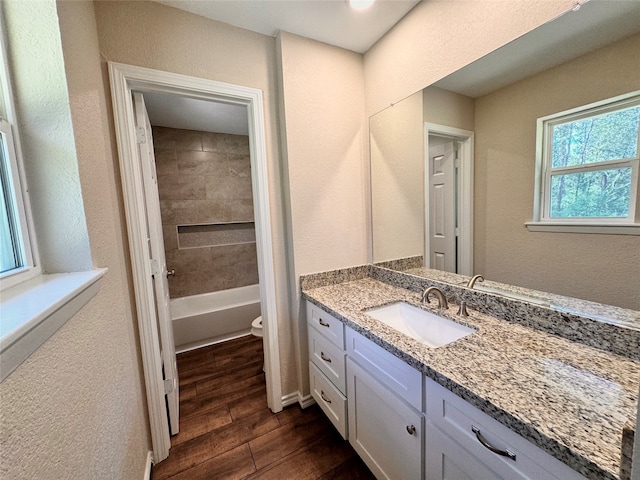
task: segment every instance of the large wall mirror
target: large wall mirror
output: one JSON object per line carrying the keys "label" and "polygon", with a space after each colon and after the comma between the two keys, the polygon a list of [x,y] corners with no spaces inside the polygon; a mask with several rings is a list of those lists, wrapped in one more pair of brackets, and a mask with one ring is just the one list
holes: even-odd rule
{"label": "large wall mirror", "polygon": [[536,119],[640,90],[640,4],[636,1],[615,1],[593,0],[566,14],[371,117],[370,121],[373,257],[374,263],[403,259],[393,265],[402,270],[418,265],[467,275],[482,274],[489,280],[640,311],[640,236],[629,234],[545,232],[528,230],[526,223],[532,221],[536,175]]}

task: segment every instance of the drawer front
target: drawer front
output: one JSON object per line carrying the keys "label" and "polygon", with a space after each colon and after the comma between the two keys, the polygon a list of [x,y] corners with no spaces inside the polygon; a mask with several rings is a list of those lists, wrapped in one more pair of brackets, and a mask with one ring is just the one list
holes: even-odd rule
{"label": "drawer front", "polygon": [[376,344],[347,327],[346,331],[347,343],[347,352],[350,358],[354,360],[381,383],[402,398],[416,409],[422,412],[423,400],[423,375],[417,370]]}
{"label": "drawer front", "polygon": [[425,480],[468,480],[487,479],[498,480],[499,476],[484,465],[452,439],[433,424],[427,420],[425,428],[426,433],[425,450]]}
{"label": "drawer front", "polygon": [[309,358],[341,392],[342,394],[346,394],[346,381],[345,376],[346,372],[345,363],[345,352],[336,346],[314,328],[309,328],[308,334],[309,342]]}
{"label": "drawer front", "polygon": [[345,440],[347,439],[347,400],[313,363],[309,361],[310,375],[310,382],[311,394],[321,408]]}
{"label": "drawer front", "polygon": [[[440,385],[427,377],[425,385],[427,413],[427,419],[457,442],[483,464],[496,473],[497,477],[506,479],[575,480],[584,480],[583,476],[546,452]],[[492,452],[484,443],[502,451],[508,451],[516,458],[511,458]]]}
{"label": "drawer front", "polygon": [[335,345],[342,350],[344,350],[344,324],[326,312],[310,302],[307,301],[307,321],[309,325],[315,328]]}

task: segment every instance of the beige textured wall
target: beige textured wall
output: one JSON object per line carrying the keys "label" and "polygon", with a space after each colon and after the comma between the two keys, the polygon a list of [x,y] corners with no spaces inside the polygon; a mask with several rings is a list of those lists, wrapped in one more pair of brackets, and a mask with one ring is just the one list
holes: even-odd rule
{"label": "beige textured wall", "polygon": [[371,168],[373,255],[373,261],[378,262],[424,255],[424,146],[423,91],[413,95],[375,115],[370,120],[370,146]]}
{"label": "beige textured wall", "polygon": [[283,32],[279,37],[282,114],[287,135],[283,140],[290,198],[290,233],[293,262],[291,271],[294,294],[292,301],[294,336],[299,352],[300,371],[299,386],[307,390],[308,382],[305,315],[299,309],[299,275],[368,263],[366,188],[367,136],[364,108],[364,84],[361,55],[345,50]]}
{"label": "beige textured wall", "polygon": [[171,298],[181,297],[229,289],[258,283],[258,272],[248,136],[197,131],[153,126],[153,139],[167,268],[176,274],[168,279]]}
{"label": "beige textured wall", "polygon": [[474,99],[435,87],[428,87],[370,117],[370,137],[373,262],[379,262],[424,254],[424,122],[469,130],[474,130]]}
{"label": "beige textured wall", "polygon": [[424,115],[424,121],[430,123],[452,127],[466,130],[473,131],[475,122],[475,99],[436,87],[433,86],[423,89]]}
{"label": "beige textured wall", "polygon": [[62,50],[56,16],[54,1],[40,1],[24,2],[14,0],[0,3],[5,15],[8,39],[7,47],[11,70],[15,105],[18,115],[25,170],[40,254],[40,264],[44,273],[57,273],[73,271],[85,271],[91,269],[91,255],[81,196],[76,153],[72,129]]}
{"label": "beige textured wall", "polygon": [[489,279],[638,310],[640,306],[640,292],[638,286],[640,267],[640,236],[583,234],[528,232],[523,223],[532,219],[533,208],[536,118],[640,89],[637,67],[640,61],[640,33],[622,41],[477,99],[476,105],[475,246],[474,270]]}
{"label": "beige textured wall", "polygon": [[276,271],[276,288],[281,361],[282,389],[285,394],[296,390],[295,367],[288,310],[288,287],[286,273],[283,209],[283,200],[281,188],[277,130],[276,69],[275,39],[227,25],[152,2],[126,1],[97,1],[95,5],[100,49],[104,61],[113,61],[257,88],[263,90],[273,243],[273,252]]}
{"label": "beige textured wall", "polygon": [[365,54],[364,59],[366,90],[366,113],[370,116],[427,86],[527,32],[569,10],[575,2],[571,0],[532,0],[524,1],[502,0],[462,0],[458,1],[437,0],[421,2]]}
{"label": "beige textured wall", "polygon": [[150,446],[134,316],[125,259],[127,255],[114,168],[114,155],[108,140],[107,110],[101,74],[92,4],[84,2],[61,2],[58,7],[71,110],[82,190],[92,257],[96,266],[109,268],[98,295],[41,347],[0,385],[0,466],[2,479],[141,479],[144,473],[146,454]]}

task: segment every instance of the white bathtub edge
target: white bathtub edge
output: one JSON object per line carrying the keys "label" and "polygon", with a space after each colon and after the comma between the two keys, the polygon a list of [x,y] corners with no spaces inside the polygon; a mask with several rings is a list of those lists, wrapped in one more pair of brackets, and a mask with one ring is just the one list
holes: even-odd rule
{"label": "white bathtub edge", "polygon": [[250,330],[243,330],[224,335],[199,341],[193,342],[187,344],[176,346],[176,354],[184,353],[196,349],[213,345],[238,338],[246,336],[251,335]]}
{"label": "white bathtub edge", "polygon": [[[194,295],[172,299],[170,300],[171,320],[178,320],[206,313],[215,312],[232,308],[236,308],[255,303],[260,303],[260,297],[259,284],[248,285],[231,289]],[[229,295],[235,297],[241,293],[240,298],[233,298],[232,303],[218,303],[214,299],[223,298],[228,299]]]}

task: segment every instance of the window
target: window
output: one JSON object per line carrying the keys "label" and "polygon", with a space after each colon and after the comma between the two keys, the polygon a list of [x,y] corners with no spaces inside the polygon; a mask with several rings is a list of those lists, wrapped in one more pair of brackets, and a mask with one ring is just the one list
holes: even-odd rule
{"label": "window", "polygon": [[33,247],[29,233],[28,214],[28,204],[20,162],[15,130],[13,114],[13,106],[11,96],[11,87],[3,48],[3,55],[0,74],[0,288],[5,288],[25,280],[39,273],[39,269],[35,266]]}
{"label": "window", "polygon": [[33,265],[30,248],[25,240],[26,232],[26,219],[18,175],[15,149],[10,125],[6,120],[0,119],[0,185],[1,191],[0,200],[1,204],[0,217],[1,246],[0,255],[0,276],[6,276]]}
{"label": "window", "polygon": [[[640,234],[640,227],[636,220],[636,210],[638,187],[640,123],[640,93],[631,94],[538,119],[536,197],[534,209],[534,221],[526,225],[531,228],[542,225],[596,227],[623,227],[616,232],[603,228],[594,228],[592,232]],[[591,233],[588,228],[581,232]],[[580,231],[569,229],[563,231]]]}

